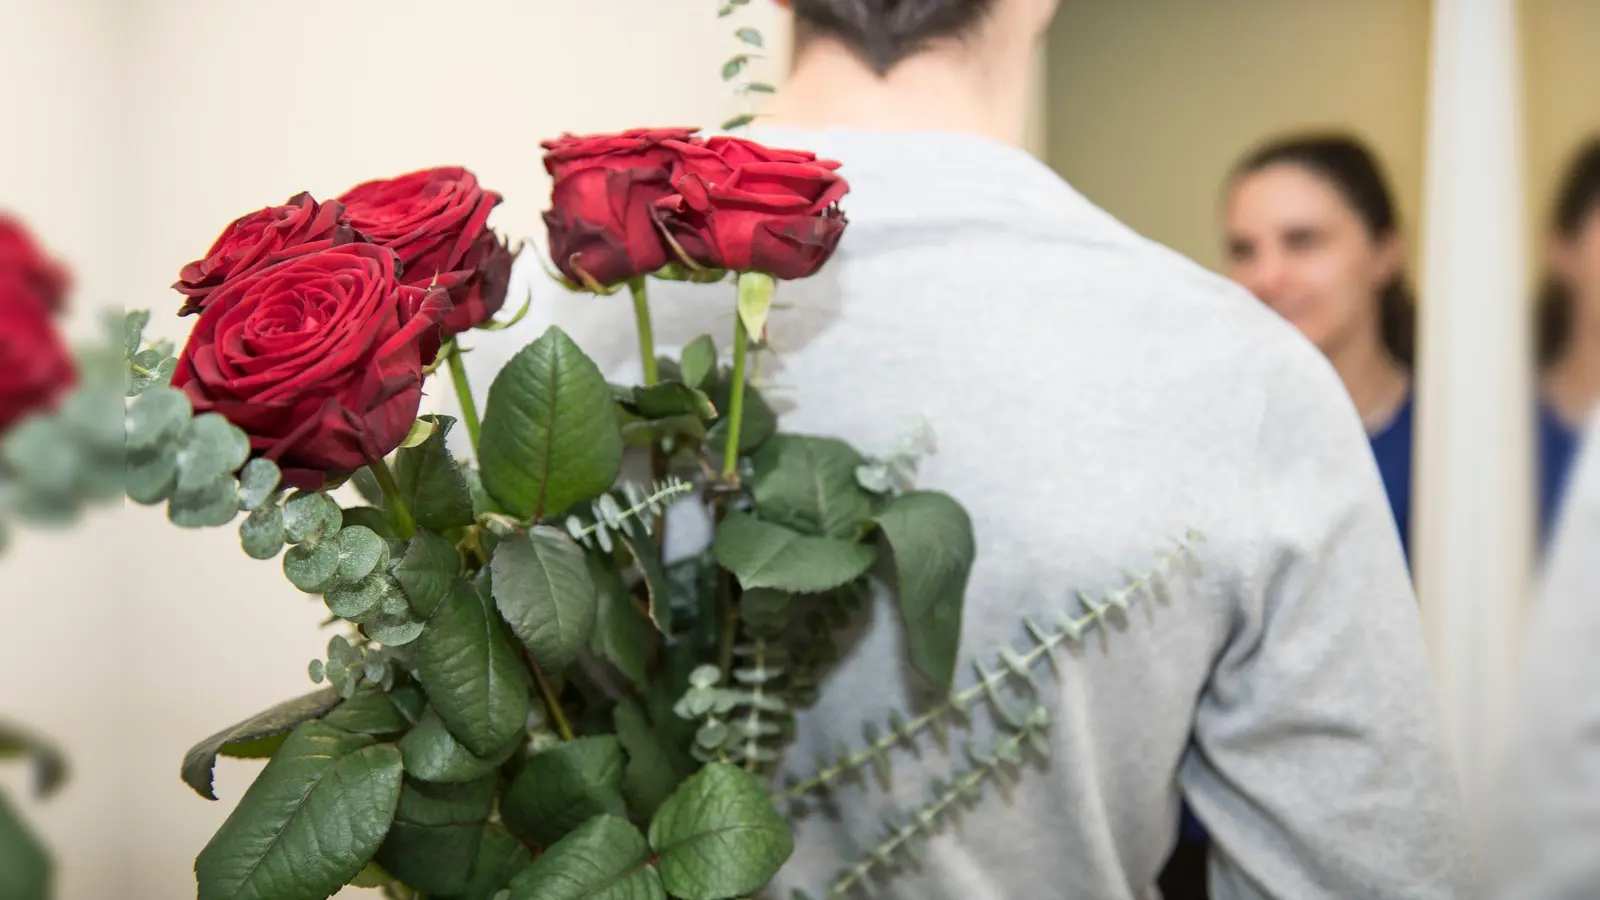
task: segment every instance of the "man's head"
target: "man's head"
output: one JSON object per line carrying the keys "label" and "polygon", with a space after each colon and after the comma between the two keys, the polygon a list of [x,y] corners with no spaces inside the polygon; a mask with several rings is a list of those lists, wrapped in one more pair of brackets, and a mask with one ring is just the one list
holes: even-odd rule
{"label": "man's head", "polygon": [[795,16],[795,53],[797,60],[811,43],[825,38],[843,45],[881,76],[906,59],[943,43],[961,43],[982,35],[990,26],[1001,25],[1013,36],[1019,29],[1035,37],[1043,32],[1052,17],[1057,0],[789,0]]}

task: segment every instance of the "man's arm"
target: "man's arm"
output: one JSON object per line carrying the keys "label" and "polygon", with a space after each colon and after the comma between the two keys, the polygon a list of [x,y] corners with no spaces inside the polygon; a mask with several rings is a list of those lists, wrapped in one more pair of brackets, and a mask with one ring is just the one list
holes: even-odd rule
{"label": "man's arm", "polygon": [[1503,851],[1500,895],[1518,900],[1588,900],[1600,896],[1600,421],[1597,417],[1574,475],[1540,595],[1529,625],[1520,700],[1514,710],[1513,752],[1508,761],[1507,803],[1497,844]]}
{"label": "man's arm", "polygon": [[1369,445],[1340,382],[1309,345],[1283,343],[1265,367],[1266,391],[1254,461],[1240,496],[1245,524],[1234,624],[1196,712],[1195,743],[1181,770],[1182,787],[1217,842],[1210,882],[1217,898],[1447,898],[1465,892],[1456,784],[1445,752],[1417,605]]}

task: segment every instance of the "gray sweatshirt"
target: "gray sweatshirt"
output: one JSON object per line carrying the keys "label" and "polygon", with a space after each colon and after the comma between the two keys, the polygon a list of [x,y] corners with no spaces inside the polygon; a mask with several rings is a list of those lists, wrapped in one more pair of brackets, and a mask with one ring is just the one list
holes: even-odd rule
{"label": "gray sweatshirt", "polygon": [[1592,900],[1600,895],[1600,417],[1596,416],[1573,474],[1540,593],[1529,624],[1524,659],[1524,677],[1514,719],[1515,751],[1509,756],[1508,809],[1495,820],[1505,826],[1496,845],[1503,851],[1500,895],[1509,900]]}
{"label": "gray sweatshirt", "polygon": [[[1154,881],[1175,842],[1181,793],[1216,839],[1211,881],[1215,898],[1447,898],[1465,890],[1454,781],[1443,750],[1417,607],[1375,465],[1356,414],[1331,368],[1295,331],[1242,291],[1128,230],[1024,152],[965,135],[764,131],[756,139],[838,158],[854,189],[843,204],[851,222],[837,257],[816,277],[780,287],[761,375],[788,431],[841,437],[869,455],[888,456],[920,422],[932,427],[938,450],[920,465],[919,486],[950,492],[972,512],[979,549],[966,606],[958,688],[976,682],[975,662],[995,672],[1001,648],[1029,649],[1024,617],[1047,629],[1168,563],[1169,576],[1120,594],[1128,603],[1033,667],[1038,689],[1009,678],[1002,690],[1017,710],[1037,701],[1050,715],[1048,761],[1029,751],[1012,782],[978,779],[981,790],[878,894],[899,900],[1155,899]],[[1005,736],[987,699],[977,699],[968,725],[956,716],[945,747],[930,734],[892,752],[888,790],[871,777],[842,787],[803,820],[777,898],[798,887],[816,897],[885,836],[884,813],[926,805],[936,782],[968,770],[967,741],[982,749]],[[842,641],[843,659],[802,721],[788,768],[798,776],[840,741],[860,747],[864,722],[884,726],[897,708],[908,718],[934,703],[905,661],[893,602],[881,596],[862,625]],[[480,386],[519,347],[555,322],[617,378],[638,377],[637,346],[628,299],[566,295],[525,258],[514,279],[535,282],[535,313],[515,331],[477,339],[469,361]],[[726,354],[733,329],[732,286],[652,285],[657,345],[668,353],[708,332]],[[705,541],[704,523],[678,524],[673,548]],[[1174,549],[1193,530],[1203,535],[1185,558]]]}

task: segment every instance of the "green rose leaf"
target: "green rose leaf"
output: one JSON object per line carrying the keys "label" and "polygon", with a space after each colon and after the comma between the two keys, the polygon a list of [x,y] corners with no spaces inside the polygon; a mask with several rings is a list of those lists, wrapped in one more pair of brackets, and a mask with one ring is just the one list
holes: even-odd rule
{"label": "green rose leaf", "polygon": [[419,527],[441,532],[473,524],[474,519],[471,499],[461,468],[449,454],[447,438],[456,421],[449,416],[424,416],[418,421],[430,421],[436,426],[433,431],[420,446],[399,451],[396,460],[396,479]]}
{"label": "green rose leaf", "polygon": [[199,900],[236,900],[250,898],[278,900],[324,900],[356,876],[373,856],[389,831],[400,795],[402,778],[400,753],[392,746],[376,745],[373,738],[341,731],[319,722],[307,722],[295,730],[245,794],[239,804],[195,861]]}
{"label": "green rose leaf", "polygon": [[596,656],[609,661],[638,688],[643,690],[647,684],[649,643],[648,628],[635,608],[631,593],[609,560],[596,555],[585,555],[591,579],[596,588],[597,608],[590,649]]}
{"label": "green rose leaf", "polygon": [[758,777],[732,765],[712,763],[682,785],[656,812],[649,829],[649,842],[658,855],[662,880],[669,893],[684,900],[723,900],[755,892],[766,885],[793,852],[793,837],[789,827],[769,801],[764,785]]}
{"label": "green rose leaf", "polygon": [[644,816],[651,816],[694,769],[693,760],[680,748],[672,746],[661,731],[653,728],[638,705],[632,699],[624,697],[614,708],[614,725],[617,737],[628,758],[623,780],[623,792],[630,808]]}
{"label": "green rose leaf", "polygon": [[703,419],[714,419],[719,413],[706,393],[679,382],[663,381],[654,385],[637,387],[632,390],[631,404],[641,417],[652,420],[668,419],[680,416],[691,415]]}
{"label": "green rose leaf", "polygon": [[494,805],[495,779],[491,777],[464,784],[440,784],[404,779],[394,822],[376,857],[377,862],[412,889],[439,894],[455,894],[465,888],[478,857],[485,823]]}
{"label": "green rose leaf", "polygon": [[521,661],[498,617],[470,583],[458,580],[430,619],[416,646],[416,671],[432,705],[451,732],[470,752],[487,758],[503,748],[524,730],[529,703],[526,679]]}
{"label": "green rose leaf", "polygon": [[459,895],[458,900],[495,900],[495,896],[509,887],[513,879],[530,865],[534,858],[530,851],[499,825],[485,826],[479,846],[479,854],[472,871],[472,876]]}
{"label": "green rose leaf", "polygon": [[264,505],[254,510],[240,525],[241,544],[246,554],[256,560],[268,560],[275,558],[284,547],[284,522],[282,508],[275,505]]}
{"label": "green rose leaf", "polygon": [[652,543],[640,541],[625,530],[616,535],[632,556],[642,575],[649,597],[648,613],[651,621],[659,632],[665,635],[672,634],[672,611],[669,582],[660,559],[660,552]]}
{"label": "green rose leaf", "polygon": [[717,531],[712,548],[717,561],[736,576],[744,589],[770,588],[797,593],[817,593],[838,587],[864,574],[873,564],[876,555],[873,546],[834,539],[804,535],[782,526],[762,521],[744,513],[729,514]]}
{"label": "green rose leaf", "polygon": [[512,832],[546,845],[554,843],[592,817],[604,814],[626,815],[626,806],[621,792],[625,760],[619,741],[614,735],[585,737],[555,745],[529,758],[507,790],[500,806],[504,822]]}
{"label": "green rose leaf", "polygon": [[12,900],[50,900],[53,896],[53,862],[48,850],[27,826],[19,814],[7,801],[4,793],[0,791],[0,896]]}
{"label": "green rose leaf", "polygon": [[511,900],[667,900],[659,875],[649,864],[650,848],[638,830],[624,818],[607,815],[591,819],[551,847],[511,882]]}
{"label": "green rose leaf", "polygon": [[342,511],[341,522],[343,528],[362,526],[387,539],[393,539],[392,527],[383,511],[377,508],[360,506],[347,508]]}
{"label": "green rose leaf", "polygon": [[415,535],[393,573],[403,588],[411,606],[419,616],[430,616],[446,595],[456,578],[461,574],[462,560],[456,545],[442,536],[424,529]]}
{"label": "green rose leaf", "polygon": [[391,691],[385,691],[377,684],[367,682],[360,685],[350,699],[343,702],[320,718],[325,724],[346,731],[386,738],[406,732],[420,720],[423,700],[420,690],[409,683],[399,684]]}
{"label": "green rose leaf", "polygon": [[920,491],[900,496],[889,503],[875,519],[891,547],[898,583],[898,597],[905,625],[908,650],[913,663],[938,691],[947,692],[952,685],[961,632],[964,596],[976,552],[972,521],[960,504],[943,492]]}
{"label": "green rose leaf", "polygon": [[709,335],[702,335],[684,347],[681,356],[680,370],[682,382],[692,388],[703,391],[709,388],[716,371],[717,353],[713,338]]}
{"label": "green rose leaf", "polygon": [[766,442],[752,458],[754,474],[749,485],[760,519],[810,535],[842,539],[853,539],[872,515],[872,498],[858,483],[855,470],[866,461],[849,445],[836,439],[779,434]]}
{"label": "green rose leaf", "polygon": [[185,755],[181,771],[183,781],[204,798],[217,800],[213,790],[213,773],[216,757],[231,745],[244,745],[266,738],[284,735],[303,723],[322,716],[341,702],[338,690],[326,688],[280,704],[215,734],[191,748]]}
{"label": "green rose leaf", "polygon": [[611,393],[598,367],[562,332],[554,327],[519,353],[500,371],[489,392],[480,439],[481,480],[489,495],[503,508],[526,519],[558,516],[578,502],[594,497],[611,487],[620,469],[623,442]]}
{"label": "green rose leaf", "polygon": [[502,615],[541,667],[548,671],[559,671],[573,662],[588,643],[594,626],[597,606],[595,585],[591,582],[583,551],[565,532],[542,526],[530,530],[525,538],[513,536],[499,543],[491,561],[494,600]]}
{"label": "green rose leaf", "polygon": [[463,783],[490,776],[515,753],[522,743],[521,734],[509,742],[503,750],[485,758],[474,755],[451,734],[435,711],[428,709],[417,723],[399,742],[406,774],[419,780],[442,783]]}
{"label": "green rose leaf", "polygon": [[[747,385],[744,397],[744,407],[740,435],[740,454],[747,454],[758,448],[777,432],[777,416],[760,392],[753,386]],[[710,398],[717,409],[725,410],[730,407],[732,376],[725,370],[710,394]],[[720,449],[725,446],[729,419],[722,417],[707,433],[706,443]]]}

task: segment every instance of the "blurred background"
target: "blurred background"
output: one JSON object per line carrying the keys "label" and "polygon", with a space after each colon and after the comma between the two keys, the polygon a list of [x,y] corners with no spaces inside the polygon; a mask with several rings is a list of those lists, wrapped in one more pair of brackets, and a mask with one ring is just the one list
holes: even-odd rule
{"label": "blurred background", "polygon": [[[537,143],[548,136],[651,124],[713,126],[735,109],[717,72],[737,47],[713,0],[274,0],[0,0],[0,208],[20,216],[76,276],[71,329],[89,335],[100,309],[152,308],[154,333],[181,341],[192,320],[167,315],[179,304],[168,286],[232,218],[306,190],[331,197],[358,181],[437,164],[464,164],[507,198],[493,222],[512,238],[539,238],[548,184]],[[1532,465],[1533,437],[1503,423],[1529,420],[1530,399],[1494,401],[1451,374],[1480,364],[1494,384],[1531,385],[1533,301],[1556,183],[1579,143],[1600,131],[1600,1],[1505,0],[1502,27],[1487,35],[1450,17],[1450,0],[1065,0],[1038,81],[1031,149],[1091,199],[1146,235],[1212,267],[1225,269],[1224,187],[1236,162],[1266,138],[1310,128],[1352,132],[1371,146],[1394,189],[1408,268],[1421,281],[1422,345],[1454,349],[1422,367],[1419,473]],[[323,654],[322,607],[240,553],[232,529],[180,532],[156,508],[100,511],[70,534],[20,534],[0,564],[0,714],[55,737],[73,758],[75,780],[50,804],[21,803],[61,860],[61,898],[191,896],[193,859],[255,775],[255,764],[222,761],[216,803],[203,802],[177,780],[178,762],[191,743],[309,686],[304,663]],[[1504,655],[1509,636],[1490,647],[1477,626],[1516,609],[1536,560],[1533,479],[1509,474],[1485,507],[1447,477],[1434,478],[1412,524],[1417,571],[1447,693],[1474,692],[1462,678],[1484,654]],[[1458,77],[1505,87],[1485,127],[1507,170],[1465,173],[1460,136]],[[1449,247],[1429,227],[1453,227],[1451,199],[1476,184],[1511,205]],[[783,11],[757,0],[737,20],[764,31],[771,57],[757,62],[766,80],[781,84],[788,41]],[[1444,270],[1482,239],[1505,256],[1489,275],[1505,288],[1485,297],[1449,289],[1472,274]],[[1499,41],[1507,66],[1480,68],[1459,51],[1473,40]],[[1474,580],[1504,600],[1450,589],[1454,576]],[[19,797],[22,773],[0,767],[0,786]],[[1491,338],[1504,345],[1487,356],[1462,357]]]}

